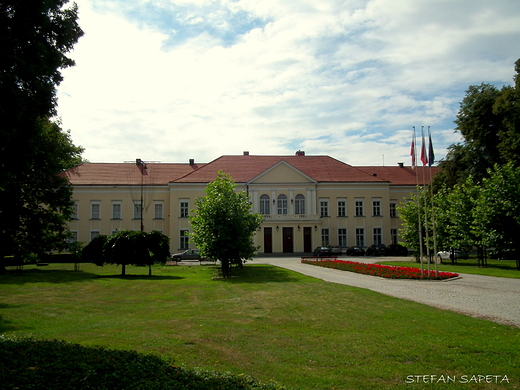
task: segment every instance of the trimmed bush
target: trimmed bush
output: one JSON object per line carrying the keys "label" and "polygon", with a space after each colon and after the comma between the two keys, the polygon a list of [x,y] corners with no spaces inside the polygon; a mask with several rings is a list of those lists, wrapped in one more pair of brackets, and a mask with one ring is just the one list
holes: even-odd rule
{"label": "trimmed bush", "polygon": [[263,384],[247,376],[181,368],[175,366],[156,356],[143,354],[132,351],[116,350],[99,347],[87,347],[62,341],[49,341],[29,339],[10,339],[0,336],[0,389],[58,389],[127,390],[137,389],[142,390],[210,390],[214,389],[237,390],[288,390],[284,387],[273,383]]}

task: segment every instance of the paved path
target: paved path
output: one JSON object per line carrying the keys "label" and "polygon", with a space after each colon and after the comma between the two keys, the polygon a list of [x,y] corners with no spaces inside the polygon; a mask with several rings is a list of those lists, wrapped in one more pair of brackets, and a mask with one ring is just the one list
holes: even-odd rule
{"label": "paved path", "polygon": [[[460,279],[445,281],[421,281],[386,279],[349,272],[302,264],[299,258],[282,258],[258,257],[252,263],[259,263],[270,264],[291,270],[329,282],[343,284],[367,289],[398,298],[414,301],[443,309],[449,310],[511,326],[520,327],[520,279],[502,278],[468,274],[462,274]],[[386,258],[344,258],[353,261],[367,262],[384,261]],[[396,258],[389,258],[386,260],[396,260]]]}

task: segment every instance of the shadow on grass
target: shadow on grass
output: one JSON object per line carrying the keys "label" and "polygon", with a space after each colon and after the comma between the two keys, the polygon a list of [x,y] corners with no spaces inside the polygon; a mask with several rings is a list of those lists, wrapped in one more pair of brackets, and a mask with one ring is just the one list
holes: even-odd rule
{"label": "shadow on grass", "polygon": [[487,259],[487,267],[483,264],[478,262],[477,259],[471,258],[467,260],[457,260],[455,264],[452,264],[450,260],[445,260],[442,265],[451,266],[453,265],[456,266],[475,268],[488,268],[492,269],[493,268],[500,269],[508,271],[518,271],[515,260],[505,260]]}
{"label": "shadow on grass", "polygon": [[299,282],[301,279],[300,275],[289,270],[269,265],[248,265],[246,264],[243,269],[236,268],[232,268],[231,273],[231,278],[223,279],[225,278],[220,278],[221,274],[219,271],[218,275],[213,279],[229,283],[254,283]]}
{"label": "shadow on grass", "polygon": [[[1,314],[0,316],[0,334],[10,331],[16,331],[22,329],[19,327],[14,326],[12,321],[5,320],[3,316]],[[0,303],[0,309],[14,309],[22,307],[23,305],[6,304]]]}
{"label": "shadow on grass", "polygon": [[129,274],[125,275],[117,274],[115,275],[96,275],[97,278],[106,279],[110,279],[133,280],[151,280],[155,281],[162,280],[180,280],[185,278],[177,276],[157,275],[135,275]]}
{"label": "shadow on grass", "polygon": [[13,271],[11,270],[6,273],[0,275],[0,285],[5,284],[20,284],[20,285],[32,283],[66,283],[80,282],[93,279],[98,277],[99,275],[87,272],[68,270],[51,270],[29,269],[28,270],[18,271]]}

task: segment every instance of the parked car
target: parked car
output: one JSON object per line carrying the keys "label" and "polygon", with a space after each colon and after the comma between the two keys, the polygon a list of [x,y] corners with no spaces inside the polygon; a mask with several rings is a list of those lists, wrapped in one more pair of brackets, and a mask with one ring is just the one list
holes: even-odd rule
{"label": "parked car", "polygon": [[408,256],[408,249],[402,245],[398,244],[392,244],[388,246],[386,250],[386,255],[391,256]]}
{"label": "parked car", "polygon": [[386,245],[382,244],[374,244],[367,248],[366,253],[365,251],[366,256],[381,256],[386,255],[386,251],[387,249]]}
{"label": "parked car", "polygon": [[331,255],[331,251],[329,247],[318,247],[313,251],[313,255],[317,257],[322,256],[327,256]]}
{"label": "parked car", "polygon": [[328,246],[328,247],[331,251],[332,254],[337,255],[342,255],[343,252],[341,247],[337,246]]}
{"label": "parked car", "polygon": [[179,253],[178,253],[171,255],[171,259],[175,261],[190,260],[201,260],[200,254],[198,249],[189,249]]}
{"label": "parked car", "polygon": [[346,255],[353,256],[364,256],[365,254],[365,250],[362,248],[358,246],[352,246],[346,249]]}
{"label": "parked car", "polygon": [[[453,249],[454,255],[454,259],[468,259],[469,255],[467,251],[460,249]],[[437,257],[438,263],[442,262],[442,260],[451,260],[450,256],[451,252],[450,250],[446,250],[444,251],[440,251],[437,253]]]}

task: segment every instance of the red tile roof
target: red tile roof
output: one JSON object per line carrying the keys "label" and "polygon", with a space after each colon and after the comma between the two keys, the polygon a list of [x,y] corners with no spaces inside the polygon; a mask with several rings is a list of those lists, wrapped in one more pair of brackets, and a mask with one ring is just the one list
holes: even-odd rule
{"label": "red tile roof", "polygon": [[206,183],[215,180],[218,170],[230,175],[234,182],[241,183],[249,182],[270,168],[283,161],[318,182],[384,182],[385,180],[366,173],[355,167],[344,163],[329,156],[271,156],[249,155],[234,155],[220,157],[197,170],[181,178],[174,181],[178,183]]}
{"label": "red tile roof", "polygon": [[141,185],[141,180],[148,185],[165,185],[172,181],[189,173],[204,165],[205,164],[193,164],[195,165],[176,163],[148,163],[142,177],[140,167],[133,163],[86,163],[67,171],[64,174],[69,180],[72,185]]}
{"label": "red tile roof", "polygon": [[[394,185],[413,186],[417,185],[417,179],[419,184],[421,185],[430,183],[432,177],[439,171],[438,167],[434,166],[430,168],[426,167],[418,166],[414,169],[409,166],[360,166],[359,169],[367,174],[374,175],[382,179],[390,182]],[[416,172],[419,175],[416,180]]]}
{"label": "red tile roof", "polygon": [[[387,166],[370,166],[354,167],[328,156],[307,156],[303,155],[287,156],[229,155],[220,157],[207,164],[155,163],[149,163],[141,176],[141,168],[134,163],[86,163],[63,173],[73,185],[140,185],[142,178],[145,185],[165,185],[171,182],[178,183],[208,183],[216,179],[218,170],[230,175],[236,183],[247,183],[281,162],[285,162],[313,180],[324,183],[345,182],[357,183],[362,182],[389,182],[395,185],[416,186],[416,180],[415,172],[419,173],[419,184],[423,184],[423,171],[425,183],[430,183],[430,172],[429,168],[417,167],[415,171],[411,167]],[[436,175],[438,167],[432,167],[431,174]]]}

